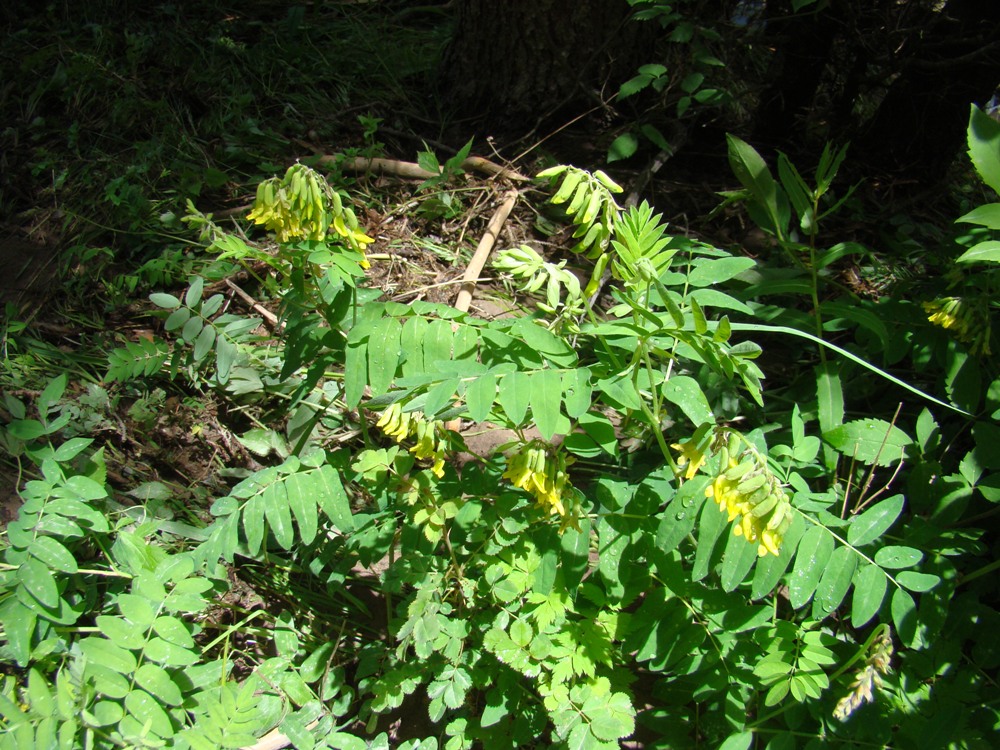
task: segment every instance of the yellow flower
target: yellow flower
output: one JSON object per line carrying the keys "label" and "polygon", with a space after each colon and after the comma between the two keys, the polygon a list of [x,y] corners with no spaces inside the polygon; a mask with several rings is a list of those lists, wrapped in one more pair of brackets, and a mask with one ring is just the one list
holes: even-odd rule
{"label": "yellow flower", "polygon": [[692,439],[684,443],[676,443],[669,446],[680,453],[677,459],[677,464],[678,468],[683,469],[684,478],[689,480],[694,478],[701,466],[705,464],[707,457],[708,444],[698,440]]}
{"label": "yellow flower", "polygon": [[984,296],[976,297],[945,297],[921,303],[924,310],[928,315],[928,321],[947,330],[952,331],[957,339],[969,345],[971,354],[990,355],[991,322],[989,308],[989,299]]}
{"label": "yellow flower", "polygon": [[511,481],[513,485],[528,492],[534,496],[540,507],[561,518],[561,531],[568,526],[579,529],[578,520],[580,513],[579,502],[576,493],[569,480],[567,468],[576,459],[561,452],[551,455],[546,448],[536,442],[521,445],[508,459],[507,467],[501,477]]}
{"label": "yellow flower", "polygon": [[729,459],[726,465],[722,466],[713,482],[705,490],[706,497],[714,499],[721,511],[727,513],[727,520],[733,523],[733,535],[744,537],[748,542],[757,543],[758,555],[779,554],[783,537],[791,522],[790,504],[785,492],[768,468],[756,455],[747,453],[741,459]]}

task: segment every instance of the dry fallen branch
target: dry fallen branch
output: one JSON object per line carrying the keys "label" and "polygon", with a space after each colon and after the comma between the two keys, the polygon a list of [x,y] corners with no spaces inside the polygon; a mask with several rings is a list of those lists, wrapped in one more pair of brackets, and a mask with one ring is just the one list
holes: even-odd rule
{"label": "dry fallen branch", "polygon": [[[415,163],[389,159],[356,157],[348,158],[332,155],[320,156],[320,164],[336,164],[346,172],[368,172],[410,179],[430,179],[439,175],[424,169]],[[484,158],[473,156],[464,160],[461,165],[462,169],[517,181],[529,181],[529,178],[512,169],[499,165]]]}
{"label": "dry fallen branch", "polygon": [[501,228],[511,212],[517,200],[518,192],[515,188],[505,194],[503,201],[491,219],[463,276],[463,282],[455,303],[455,307],[463,312],[468,311],[472,298],[472,294],[486,261],[496,242]]}

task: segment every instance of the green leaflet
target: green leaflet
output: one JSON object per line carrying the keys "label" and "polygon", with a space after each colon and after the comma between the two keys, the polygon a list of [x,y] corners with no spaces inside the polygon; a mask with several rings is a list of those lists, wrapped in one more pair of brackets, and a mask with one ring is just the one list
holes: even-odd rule
{"label": "green leaflet", "polygon": [[848,528],[847,539],[852,546],[862,546],[876,540],[889,529],[899,516],[903,508],[905,498],[901,495],[896,495],[879,502],[860,515],[853,518]]}

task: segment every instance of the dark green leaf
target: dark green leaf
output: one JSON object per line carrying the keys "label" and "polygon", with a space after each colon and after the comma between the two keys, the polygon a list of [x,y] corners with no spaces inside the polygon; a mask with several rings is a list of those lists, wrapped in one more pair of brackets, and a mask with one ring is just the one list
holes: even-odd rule
{"label": "dark green leaf", "polygon": [[902,511],[904,500],[903,495],[896,495],[880,502],[853,519],[848,529],[847,537],[849,544],[858,547],[869,543],[877,539],[889,529],[899,516]]}
{"label": "dark green leaf", "polygon": [[45,563],[48,567],[66,573],[76,573],[78,569],[77,561],[65,546],[51,537],[45,536],[37,536],[28,548],[29,554]]}
{"label": "dark green leaf", "polygon": [[996,192],[1000,193],[1000,124],[976,106],[972,104],[967,136],[969,154],[977,171],[985,183]]}
{"label": "dark green leaf", "polygon": [[897,427],[881,419],[865,418],[846,423],[824,433],[823,438],[843,455],[850,459],[880,466],[889,466],[902,460],[907,448],[912,445],[912,439]]}
{"label": "dark green leaf", "polygon": [[678,407],[696,427],[706,423],[715,423],[715,417],[701,386],[695,379],[688,376],[673,376],[661,385],[661,392],[664,398]]}
{"label": "dark green leaf", "polygon": [[467,409],[471,419],[478,424],[486,420],[493,406],[497,393],[497,377],[495,373],[488,372],[472,380],[466,387],[465,396]]}
{"label": "dark green leaf", "polygon": [[28,558],[18,569],[18,581],[31,596],[44,606],[50,609],[56,609],[59,605],[60,598],[56,582],[48,565],[35,558]]}
{"label": "dark green leaf", "polygon": [[850,587],[857,565],[857,556],[853,549],[841,546],[836,548],[830,557],[815,594],[815,606],[819,608],[819,615],[825,617],[834,611],[840,606]]}
{"label": "dark green leaf", "polygon": [[124,675],[129,675],[136,670],[136,659],[133,653],[114,644],[106,638],[91,636],[78,641],[81,650],[88,659],[102,666]]}
{"label": "dark green leaf", "polygon": [[811,526],[805,533],[797,548],[794,566],[788,584],[790,605],[797,610],[806,605],[813,596],[834,549],[833,537],[823,526]]}
{"label": "dark green leaf", "polygon": [[180,689],[171,677],[163,668],[147,662],[139,667],[135,674],[135,682],[162,702],[172,706],[180,705],[183,701],[183,696]]}
{"label": "dark green leaf", "polygon": [[896,569],[912,567],[920,562],[924,554],[920,551],[911,547],[890,545],[877,550],[874,557],[875,562],[880,566],[884,568]]}
{"label": "dark green leaf", "polygon": [[855,587],[852,605],[852,623],[855,628],[859,628],[867,624],[880,608],[885,595],[888,582],[886,575],[878,566],[864,562],[856,574],[854,583]]}
{"label": "dark green leaf", "polygon": [[562,378],[560,372],[549,369],[545,369],[534,373],[532,377],[529,401],[533,420],[543,439],[550,442],[557,429],[561,414],[560,408],[562,399]]}

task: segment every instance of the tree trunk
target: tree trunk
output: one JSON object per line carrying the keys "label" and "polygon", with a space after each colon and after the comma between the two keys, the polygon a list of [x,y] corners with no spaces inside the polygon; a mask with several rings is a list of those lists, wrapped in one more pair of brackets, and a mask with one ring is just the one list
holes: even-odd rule
{"label": "tree trunk", "polygon": [[995,0],[949,0],[935,24],[924,33],[912,37],[913,46],[901,71],[853,148],[853,156],[873,172],[887,174],[895,179],[927,186],[942,180],[964,141],[970,102],[985,103],[1000,81],[1000,3]]}
{"label": "tree trunk", "polygon": [[788,152],[791,142],[803,143],[806,128],[804,121],[812,111],[812,106],[835,41],[839,20],[834,14],[834,5],[816,12],[794,13],[789,0],[767,3],[768,41],[776,50],[768,69],[768,85],[762,95],[755,117],[752,141],[768,150],[779,148]]}
{"label": "tree trunk", "polygon": [[627,21],[631,8],[625,0],[537,0],[533,2],[497,2],[493,0],[456,0],[457,22],[454,37],[446,51],[439,77],[442,100],[457,116],[481,118],[502,126],[532,126],[563,109],[586,102],[595,104],[612,98],[621,82],[634,74],[639,65],[653,60],[643,59],[643,41],[656,31],[645,24]]}

